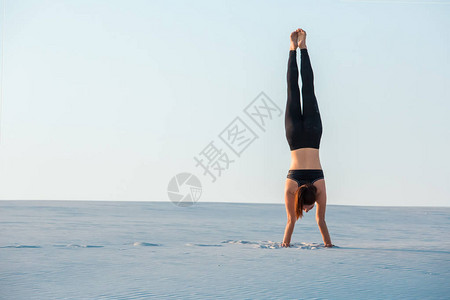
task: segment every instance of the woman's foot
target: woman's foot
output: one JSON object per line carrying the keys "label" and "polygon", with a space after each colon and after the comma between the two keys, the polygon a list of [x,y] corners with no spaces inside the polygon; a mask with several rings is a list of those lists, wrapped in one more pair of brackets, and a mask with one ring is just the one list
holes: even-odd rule
{"label": "woman's foot", "polygon": [[297,31],[292,32],[290,36],[290,50],[296,50],[298,46],[298,30],[295,30]]}
{"label": "woman's foot", "polygon": [[298,28],[300,29],[295,30],[297,31],[298,43],[298,47],[301,49],[307,49],[306,42],[306,32],[302,29]]}

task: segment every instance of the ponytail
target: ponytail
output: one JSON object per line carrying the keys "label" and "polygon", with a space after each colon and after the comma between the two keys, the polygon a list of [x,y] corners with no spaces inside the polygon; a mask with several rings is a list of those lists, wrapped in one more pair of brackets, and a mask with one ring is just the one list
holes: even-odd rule
{"label": "ponytail", "polygon": [[306,183],[298,187],[297,191],[295,193],[295,208],[297,220],[303,217],[303,209],[304,205],[310,205],[314,203],[316,199],[316,195],[317,189],[312,183]]}

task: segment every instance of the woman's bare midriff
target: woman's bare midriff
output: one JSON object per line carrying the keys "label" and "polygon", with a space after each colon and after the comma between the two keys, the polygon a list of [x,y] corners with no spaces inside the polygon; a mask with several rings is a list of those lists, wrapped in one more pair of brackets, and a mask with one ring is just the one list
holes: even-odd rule
{"label": "woman's bare midriff", "polygon": [[320,162],[319,153],[319,149],[311,148],[302,148],[291,151],[291,164],[290,169],[322,169]]}

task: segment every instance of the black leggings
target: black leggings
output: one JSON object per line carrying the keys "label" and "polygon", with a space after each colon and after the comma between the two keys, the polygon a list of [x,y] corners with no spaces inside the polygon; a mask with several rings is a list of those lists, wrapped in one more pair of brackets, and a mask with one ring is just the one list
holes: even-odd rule
{"label": "black leggings", "polygon": [[300,49],[301,55],[301,68],[303,108],[303,113],[301,113],[300,104],[300,94],[298,82],[298,70],[296,58],[296,50],[289,50],[289,56],[287,78],[287,102],[285,114],[285,123],[286,137],[291,151],[300,148],[314,148],[319,149],[322,132],[322,124],[318,104],[314,92],[313,77],[313,73],[308,52],[306,48]]}

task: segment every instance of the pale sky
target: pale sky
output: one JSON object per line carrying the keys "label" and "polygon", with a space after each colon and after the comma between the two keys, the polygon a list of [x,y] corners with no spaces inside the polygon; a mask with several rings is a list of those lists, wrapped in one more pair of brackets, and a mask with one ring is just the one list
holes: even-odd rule
{"label": "pale sky", "polygon": [[[201,201],[212,202],[284,203],[284,186],[290,163],[290,154],[284,131],[284,114],[286,99],[286,77],[290,32],[301,27],[307,32],[307,44],[314,72],[315,88],[323,125],[320,155],[327,188],[328,204],[402,206],[450,206],[450,1],[116,1],[2,0],[3,63],[2,94],[0,117],[0,200],[86,200],[169,201],[167,190],[169,182],[175,175],[184,172],[193,173],[202,183]],[[218,136],[237,117],[241,118],[259,137],[237,157]],[[211,141],[235,161],[213,182],[194,161]],[[243,110],[263,91],[282,111],[282,115],[269,120],[264,132],[248,119]]]}

